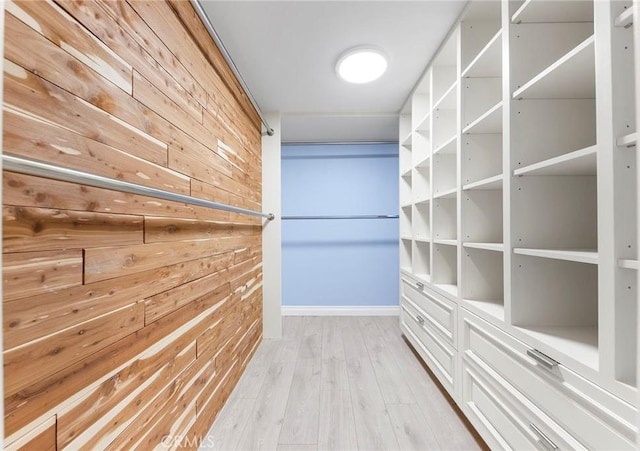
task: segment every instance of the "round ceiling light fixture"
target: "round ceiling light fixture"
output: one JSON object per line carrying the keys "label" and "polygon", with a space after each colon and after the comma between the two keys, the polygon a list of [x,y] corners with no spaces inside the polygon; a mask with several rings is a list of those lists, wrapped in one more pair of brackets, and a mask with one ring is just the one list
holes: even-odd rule
{"label": "round ceiling light fixture", "polygon": [[387,59],[383,52],[377,49],[370,47],[360,47],[351,49],[344,53],[339,59],[336,66],[336,71],[339,77],[348,82],[359,84],[367,83],[375,80],[382,76],[386,70],[388,65]]}

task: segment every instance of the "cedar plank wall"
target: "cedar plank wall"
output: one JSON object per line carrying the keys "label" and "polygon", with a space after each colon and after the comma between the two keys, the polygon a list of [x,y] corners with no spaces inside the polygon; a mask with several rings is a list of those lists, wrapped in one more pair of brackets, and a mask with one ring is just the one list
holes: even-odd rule
{"label": "cedar plank wall", "polygon": [[[203,437],[262,338],[262,292],[261,219],[112,191],[5,172],[3,176],[3,300],[5,445],[30,449],[147,449],[160,443],[164,436]],[[261,210],[261,130],[258,116],[188,1],[27,1],[7,1],[5,12],[4,113],[4,152],[166,190],[252,209]],[[197,440],[178,444],[197,448]]]}

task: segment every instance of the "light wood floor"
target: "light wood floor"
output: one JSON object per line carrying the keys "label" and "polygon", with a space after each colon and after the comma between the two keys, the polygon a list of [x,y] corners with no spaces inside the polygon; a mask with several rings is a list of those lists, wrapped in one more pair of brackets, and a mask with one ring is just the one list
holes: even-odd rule
{"label": "light wood floor", "polygon": [[397,317],[284,317],[283,322],[283,340],[264,340],[202,444],[201,449],[230,450],[374,450],[473,450],[481,448],[441,391],[401,337]]}

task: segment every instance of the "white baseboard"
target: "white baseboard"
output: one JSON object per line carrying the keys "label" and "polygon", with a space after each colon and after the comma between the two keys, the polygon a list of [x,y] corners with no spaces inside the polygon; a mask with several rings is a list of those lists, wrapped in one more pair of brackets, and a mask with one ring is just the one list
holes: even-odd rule
{"label": "white baseboard", "polygon": [[283,316],[399,316],[399,306],[281,306],[281,312]]}

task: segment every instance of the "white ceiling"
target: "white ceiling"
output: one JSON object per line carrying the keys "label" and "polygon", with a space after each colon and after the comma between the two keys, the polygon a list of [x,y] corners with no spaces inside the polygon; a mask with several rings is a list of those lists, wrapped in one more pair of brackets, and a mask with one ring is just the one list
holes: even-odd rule
{"label": "white ceiling", "polygon": [[[398,139],[398,112],[429,61],[464,6],[466,0],[378,1],[243,1],[199,0],[263,112],[282,112],[282,140],[286,142],[349,141],[382,141]],[[383,50],[390,58],[388,70],[380,79],[365,85],[348,84],[336,76],[335,65],[340,55],[348,49],[362,45],[372,45]]]}

